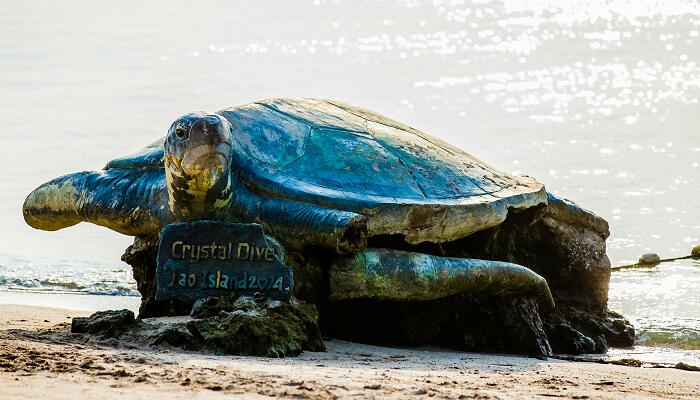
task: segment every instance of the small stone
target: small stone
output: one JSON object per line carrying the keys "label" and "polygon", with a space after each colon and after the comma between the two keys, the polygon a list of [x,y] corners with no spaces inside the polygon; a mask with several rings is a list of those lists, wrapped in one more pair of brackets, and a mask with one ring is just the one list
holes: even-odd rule
{"label": "small stone", "polygon": [[691,256],[698,257],[700,257],[700,244],[695,246],[694,246],[692,250],[691,251]]}
{"label": "small stone", "polygon": [[683,362],[680,362],[675,365],[676,370],[677,369],[685,370],[687,371],[691,371],[700,372],[700,367],[692,365],[687,364]]}
{"label": "small stone", "polygon": [[133,382],[138,383],[146,382],[147,380],[146,376],[140,375],[133,379]]}
{"label": "small stone", "polygon": [[212,307],[218,302],[218,298],[214,297],[207,297],[196,300],[192,307],[190,314],[192,317],[197,318],[201,315],[206,307]]}
{"label": "small stone", "polygon": [[652,265],[660,263],[661,260],[659,255],[655,253],[647,253],[639,257],[638,263],[642,265]]}
{"label": "small stone", "polygon": [[604,381],[595,382],[591,382],[592,384],[597,385],[610,386],[614,386],[616,382],[612,381],[602,380]]}
{"label": "small stone", "polygon": [[266,306],[269,309],[279,308],[284,306],[287,303],[284,303],[278,300],[271,300],[271,299],[267,301]]}
{"label": "small stone", "polygon": [[630,358],[626,358],[622,359],[609,361],[609,364],[619,365],[633,367],[642,367],[643,363],[639,360]]}
{"label": "small stone", "polygon": [[77,317],[72,320],[71,329],[71,333],[84,333],[101,334],[105,337],[113,337],[136,323],[134,313],[126,309],[121,310],[113,310],[97,312],[88,317]]}
{"label": "small stone", "polygon": [[186,325],[180,324],[164,324],[153,328],[149,334],[150,345],[159,345],[166,344],[177,347],[186,347],[191,343],[198,341],[187,328]]}
{"label": "small stone", "polygon": [[123,369],[120,369],[113,372],[112,371],[112,376],[117,377],[127,377],[132,375]]}
{"label": "small stone", "polygon": [[246,312],[250,310],[259,309],[261,308],[252,296],[245,295],[237,297],[226,296],[218,297],[210,297],[196,301],[192,309],[190,314],[193,318],[202,319],[220,315],[222,312],[227,313],[238,311]]}
{"label": "small stone", "polygon": [[233,307],[244,310],[248,310],[252,308],[256,307],[256,302],[253,296],[241,295],[243,296],[239,296],[233,303]]}

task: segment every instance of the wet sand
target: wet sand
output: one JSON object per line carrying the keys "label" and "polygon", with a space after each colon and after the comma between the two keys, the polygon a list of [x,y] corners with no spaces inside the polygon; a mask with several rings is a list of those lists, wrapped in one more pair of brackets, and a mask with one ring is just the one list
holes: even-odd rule
{"label": "wet sand", "polygon": [[120,343],[95,343],[69,334],[70,317],[86,315],[90,312],[31,306],[0,304],[0,399],[42,398],[47,399],[161,399],[236,397],[240,398],[287,397],[319,399],[334,398],[401,398],[414,397],[457,398],[551,398],[594,399],[659,398],[690,399],[700,395],[700,373],[672,369],[638,368],[615,365],[537,359],[515,356],[466,353],[437,349],[403,349],[363,345],[337,340],[327,340],[328,351],[323,353],[305,353],[296,358],[278,359],[206,355],[173,350],[138,348]]}

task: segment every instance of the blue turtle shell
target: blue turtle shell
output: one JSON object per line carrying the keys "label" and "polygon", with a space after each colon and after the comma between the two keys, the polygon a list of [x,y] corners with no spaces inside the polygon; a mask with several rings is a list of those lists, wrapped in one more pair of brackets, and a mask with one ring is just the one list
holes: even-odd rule
{"label": "blue turtle shell", "polygon": [[[239,182],[260,195],[281,198],[364,214],[368,217],[370,234],[404,234],[408,242],[435,241],[441,242],[458,238],[502,222],[510,211],[530,208],[547,202],[547,196],[543,185],[532,178],[512,175],[497,170],[464,151],[432,136],[368,110],[332,100],[276,98],[223,109],[217,112],[228,120],[233,127],[232,172]],[[162,139],[132,155],[111,161],[106,168],[162,167]]]}

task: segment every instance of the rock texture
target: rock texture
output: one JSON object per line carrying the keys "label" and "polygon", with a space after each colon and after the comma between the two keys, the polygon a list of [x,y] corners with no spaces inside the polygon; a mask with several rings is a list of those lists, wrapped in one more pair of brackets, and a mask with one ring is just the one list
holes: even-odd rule
{"label": "rock texture", "polygon": [[162,316],[185,315],[190,312],[191,305],[176,299],[165,301],[159,301],[155,300],[156,288],[157,283],[156,278],[156,268],[158,248],[158,238],[147,236],[136,236],[133,244],[127,248],[121,259],[128,264],[132,266],[132,272],[142,299],[139,309],[139,318],[145,318]]}
{"label": "rock texture", "polygon": [[[369,247],[398,249],[442,256],[463,257],[511,262],[528,267],[547,280],[556,304],[554,312],[541,311],[532,297],[507,298],[471,295],[467,293],[431,301],[414,302],[361,299],[329,302],[329,269],[336,255],[333,249],[318,247],[290,250],[286,262],[294,269],[295,297],[318,306],[324,335],[366,342],[411,345],[437,345],[472,351],[494,351],[538,355],[596,353],[603,352],[610,346],[622,347],[631,346],[634,340],[634,329],[624,317],[607,309],[608,287],[611,271],[605,245],[610,230],[606,221],[568,201],[549,195],[547,206],[536,207],[521,211],[513,209],[504,223],[459,240],[438,245],[427,242],[418,245],[408,244],[401,235],[389,235],[369,238]],[[155,256],[157,241],[151,238],[136,238],[123,257],[124,261],[132,265],[142,299],[139,317],[189,314],[192,305],[173,302],[158,303],[152,298],[155,291]],[[211,303],[228,312],[232,305],[209,300],[194,313],[205,313]]]}
{"label": "rock texture", "polygon": [[318,324],[318,314],[314,306],[294,300],[288,303],[243,296],[237,299],[227,298],[205,300],[194,309],[194,316],[154,318],[135,320],[133,312],[126,310],[99,312],[89,317],[73,319],[71,333],[85,334],[98,340],[115,340],[121,343],[147,344],[153,346],[171,346],[193,351],[202,351],[219,354],[277,357],[295,356],[305,350],[312,351],[321,351],[325,350]]}
{"label": "rock texture", "polygon": [[527,266],[545,278],[548,282],[557,306],[554,313],[544,318],[544,327],[554,352],[574,354],[604,352],[608,346],[626,347],[634,344],[634,329],[624,317],[607,309],[610,262],[606,254],[605,241],[609,235],[608,225],[605,220],[571,202],[550,195],[548,205],[543,217],[530,224],[524,224],[516,218],[512,218],[499,226],[472,236],[468,243],[452,243],[453,248],[463,248],[469,256],[508,261]]}
{"label": "rock texture", "polygon": [[468,294],[462,294],[425,302],[389,302],[364,299],[329,303],[325,309],[323,330],[335,336],[354,341],[403,346],[435,345],[459,350],[479,352],[505,352],[538,356],[550,356],[552,352],[539,315],[536,301],[531,298],[477,298]]}
{"label": "rock texture", "polygon": [[124,309],[122,310],[113,310],[95,313],[89,317],[77,317],[72,320],[71,327],[71,332],[89,334],[105,337],[115,337],[125,332],[136,323],[135,317],[133,312],[129,310]]}

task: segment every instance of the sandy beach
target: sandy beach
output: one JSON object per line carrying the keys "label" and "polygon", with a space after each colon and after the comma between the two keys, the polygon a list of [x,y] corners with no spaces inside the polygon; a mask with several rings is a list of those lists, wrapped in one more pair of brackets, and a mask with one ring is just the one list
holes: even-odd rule
{"label": "sandy beach", "polygon": [[641,398],[692,399],[700,395],[700,373],[672,369],[631,367],[616,365],[536,359],[517,356],[465,353],[438,349],[408,349],[379,347],[334,340],[327,340],[328,351],[321,353],[307,352],[296,358],[278,359],[206,355],[173,350],[138,348],[118,343],[94,343],[69,333],[70,317],[87,315],[91,312],[21,305],[0,304],[0,399],[42,398],[47,399],[73,399],[77,396],[93,399],[161,399],[238,397],[243,398],[286,397],[320,399],[333,398],[405,398],[410,397],[519,399],[524,398],[618,399]]}

